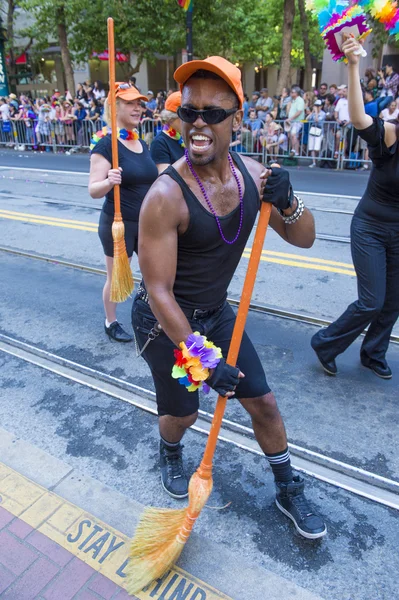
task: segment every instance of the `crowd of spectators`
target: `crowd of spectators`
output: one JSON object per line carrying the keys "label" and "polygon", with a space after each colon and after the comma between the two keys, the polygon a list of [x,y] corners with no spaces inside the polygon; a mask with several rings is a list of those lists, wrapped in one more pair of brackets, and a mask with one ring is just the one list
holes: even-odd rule
{"label": "crowd of spectators", "polygon": [[[303,91],[297,86],[283,89],[280,96],[270,96],[267,87],[252,93],[251,99],[245,94],[242,128],[232,136],[231,148],[237,151],[274,159],[282,158],[285,164],[296,164],[299,157],[311,158],[309,167],[336,167],[339,156],[345,159],[345,166],[349,168],[368,168],[367,146],[359,137],[350,122],[346,85],[321,83],[318,89]],[[70,94],[61,95],[57,89],[49,96],[34,99],[26,94],[15,95],[11,93],[7,98],[0,98],[0,142],[19,148],[42,148],[48,150],[55,145],[60,152],[68,152],[83,146],[88,148],[92,134],[104,126],[103,113],[107,91],[100,81],[91,82],[78,83],[74,99]],[[372,68],[367,69],[362,83],[366,113],[373,117],[379,116],[385,120],[397,120],[399,113],[399,75],[389,63],[376,73]],[[161,131],[163,123],[162,115],[166,99],[174,90],[154,92],[147,90],[148,103],[144,101],[139,133],[149,146],[153,138]],[[136,85],[135,77],[130,77],[130,83]]]}
{"label": "crowd of spectators", "polygon": [[[0,97],[0,142],[16,149],[40,149],[51,151],[54,144],[59,152],[69,153],[83,147],[88,147],[93,134],[105,125],[103,119],[104,107],[107,91],[101,81],[96,81],[92,84],[88,81],[77,85],[74,98],[67,91],[63,96],[58,90],[54,90],[52,96],[44,96],[33,99],[31,95],[22,93],[18,96],[12,92],[8,97]],[[162,114],[166,98],[175,90],[159,91],[156,96],[150,89],[147,93],[148,101],[142,104],[142,117],[140,126],[142,137],[150,144],[154,135],[162,129]],[[135,78],[131,76],[130,83],[135,85]]]}
{"label": "crowd of spectators", "polygon": [[[253,93],[251,99],[245,94],[243,125],[240,132],[233,136],[232,148],[252,154],[262,154],[275,159],[281,157],[289,164],[295,164],[300,156],[312,159],[308,167],[336,167],[339,156],[344,157],[345,168],[368,168],[367,146],[359,137],[351,124],[348,109],[347,88],[346,83],[342,85],[322,83],[317,90],[303,91],[296,85],[290,89],[284,88],[280,96],[270,97],[267,87]],[[374,117],[379,116],[385,120],[397,120],[399,112],[399,76],[390,64],[377,72],[368,68],[362,81],[366,113]]]}

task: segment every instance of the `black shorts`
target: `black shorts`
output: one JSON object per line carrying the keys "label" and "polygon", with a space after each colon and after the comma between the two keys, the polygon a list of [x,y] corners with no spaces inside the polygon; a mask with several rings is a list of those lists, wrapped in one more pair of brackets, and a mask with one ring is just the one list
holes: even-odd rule
{"label": "black shorts", "polygon": [[[112,232],[112,224],[114,220],[114,216],[106,213],[102,209],[100,216],[98,231],[98,234],[103,247],[105,256],[113,257],[114,247]],[[128,257],[130,258],[134,252],[138,253],[138,222],[136,221],[124,220],[125,234],[125,243]]]}
{"label": "black shorts", "polygon": [[[190,392],[175,379],[170,376],[175,360],[173,351],[176,347],[166,334],[162,331],[156,339],[151,341],[142,355],[150,367],[155,385],[159,416],[168,415],[179,417],[184,417],[197,412],[199,405],[199,392]],[[236,397],[240,399],[254,398],[262,396],[270,391],[262,365],[255,349],[247,334],[244,333],[237,364],[245,376],[240,382],[236,389]],[[230,305],[226,301],[217,312],[205,318],[188,319],[194,331],[198,331],[222,349],[223,356],[226,358],[235,321],[235,315]],[[156,320],[148,304],[135,297],[132,308],[132,324],[138,347],[141,349],[148,338],[148,334],[155,324]]]}

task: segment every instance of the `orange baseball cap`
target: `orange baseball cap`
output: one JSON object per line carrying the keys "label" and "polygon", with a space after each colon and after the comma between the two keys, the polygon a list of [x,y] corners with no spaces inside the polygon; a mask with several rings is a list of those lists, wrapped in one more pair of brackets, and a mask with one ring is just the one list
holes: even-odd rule
{"label": "orange baseball cap", "polygon": [[[137,88],[125,82],[115,82],[116,97],[125,100],[125,101],[140,100],[148,101],[148,99],[145,95],[141,94]],[[110,94],[108,94],[108,100],[110,100]]]}
{"label": "orange baseball cap", "polygon": [[182,90],[185,82],[198,70],[206,70],[216,74],[224,80],[231,87],[238,97],[240,104],[239,108],[242,108],[244,97],[241,80],[241,73],[238,67],[237,67],[222,57],[218,56],[213,56],[203,60],[197,60],[186,62],[177,69],[174,74],[174,78],[180,85],[180,89]]}
{"label": "orange baseball cap", "polygon": [[172,112],[177,113],[177,109],[181,106],[181,93],[182,92],[178,91],[173,93],[166,99],[165,105],[165,109]]}

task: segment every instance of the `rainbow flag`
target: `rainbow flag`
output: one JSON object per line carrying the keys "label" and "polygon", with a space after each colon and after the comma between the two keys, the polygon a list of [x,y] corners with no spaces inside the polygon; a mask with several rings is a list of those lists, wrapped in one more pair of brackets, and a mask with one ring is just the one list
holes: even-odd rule
{"label": "rainbow flag", "polygon": [[177,0],[180,7],[186,12],[190,10],[192,10],[193,2],[193,0]]}

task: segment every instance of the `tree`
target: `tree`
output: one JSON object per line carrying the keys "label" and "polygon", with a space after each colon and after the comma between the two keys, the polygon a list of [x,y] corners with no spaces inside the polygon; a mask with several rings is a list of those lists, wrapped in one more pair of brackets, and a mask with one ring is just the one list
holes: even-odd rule
{"label": "tree", "polygon": [[292,42],[295,11],[295,0],[284,0],[283,29],[283,35],[281,59],[281,66],[277,84],[277,94],[281,93],[283,87],[289,87],[291,83],[291,58]]}
{"label": "tree", "polygon": [[[56,40],[60,46],[61,52],[61,58],[66,79],[67,89],[73,96],[75,93],[72,59],[69,47],[68,31],[71,5],[76,9],[81,8],[83,1],[72,0],[72,2],[66,2],[63,0],[19,0],[19,7],[30,13],[33,18],[33,23],[25,29],[23,33],[35,40],[35,50],[45,49],[52,41]],[[75,11],[75,18],[79,13]]]}
{"label": "tree", "polygon": [[304,82],[303,86],[305,90],[310,90],[312,82],[312,60],[310,48],[309,31],[309,23],[306,9],[305,8],[305,0],[298,0],[299,13],[300,17],[302,31],[303,37],[303,50],[304,54],[305,66]]}
{"label": "tree", "polygon": [[[185,14],[174,0],[116,0],[31,0],[19,0],[19,6],[28,11],[33,18],[33,24],[24,32],[34,38],[36,51],[41,51],[54,42],[61,47],[63,65],[69,87],[72,89],[72,61],[86,62],[93,52],[103,52],[107,47],[107,33],[106,20],[110,15],[115,20],[115,43],[118,50],[135,58],[133,64],[129,63],[126,77],[138,71],[143,60],[155,61],[155,54],[176,55],[185,45]],[[286,34],[288,30],[281,11],[281,0],[202,0],[195,3],[193,28],[194,38],[194,54],[198,57],[219,54],[234,62],[252,61],[264,66],[280,64],[282,47],[284,47],[284,59],[285,79],[289,78],[291,59],[295,66],[302,66],[304,61],[303,38],[298,16],[293,26],[295,0],[285,0],[285,15],[290,13],[289,17],[291,42],[287,43]],[[314,54],[320,54],[320,38],[313,22],[310,27],[310,51]]]}

